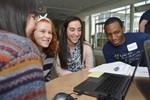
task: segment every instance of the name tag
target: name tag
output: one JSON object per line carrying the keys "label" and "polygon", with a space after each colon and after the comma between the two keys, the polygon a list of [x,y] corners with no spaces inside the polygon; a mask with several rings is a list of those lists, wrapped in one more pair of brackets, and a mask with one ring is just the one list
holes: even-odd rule
{"label": "name tag", "polygon": [[132,43],[128,45],[127,46],[128,51],[136,50],[138,48],[136,42]]}

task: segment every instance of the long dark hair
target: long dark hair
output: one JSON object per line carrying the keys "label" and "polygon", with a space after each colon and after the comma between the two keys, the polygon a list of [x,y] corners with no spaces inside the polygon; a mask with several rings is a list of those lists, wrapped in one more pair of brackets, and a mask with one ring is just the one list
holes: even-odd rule
{"label": "long dark hair", "polygon": [[79,21],[81,24],[81,29],[82,31],[81,36],[79,40],[81,45],[80,48],[81,59],[81,63],[82,63],[83,55],[83,47],[84,37],[83,30],[83,26],[82,22],[80,18],[76,16],[71,16],[67,18],[66,18],[62,27],[61,33],[62,31],[61,35],[60,33],[59,44],[58,55],[60,60],[60,64],[63,69],[67,69],[68,68],[67,61],[67,49],[68,45],[67,40],[67,32],[68,24],[73,21]]}
{"label": "long dark hair", "polygon": [[21,36],[26,36],[25,32],[27,21],[28,17],[29,19],[29,14],[35,14],[36,9],[36,5],[34,0],[0,0],[0,28],[1,30],[5,30],[11,32],[12,32]]}

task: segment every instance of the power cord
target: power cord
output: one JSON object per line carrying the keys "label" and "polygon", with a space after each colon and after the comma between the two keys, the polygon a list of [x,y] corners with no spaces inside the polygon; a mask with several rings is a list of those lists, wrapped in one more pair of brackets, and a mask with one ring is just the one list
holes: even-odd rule
{"label": "power cord", "polygon": [[[78,96],[84,93],[82,92],[84,91],[79,91],[77,92],[73,92],[67,95],[69,96],[66,97],[68,97],[72,95],[73,94],[78,95]],[[74,100],[79,100],[76,98],[74,98]],[[66,98],[66,99],[67,100],[69,99]]]}

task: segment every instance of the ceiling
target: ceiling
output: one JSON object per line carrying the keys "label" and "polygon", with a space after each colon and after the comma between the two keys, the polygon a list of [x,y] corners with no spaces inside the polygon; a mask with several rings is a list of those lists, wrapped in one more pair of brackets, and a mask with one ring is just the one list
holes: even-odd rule
{"label": "ceiling", "polygon": [[[86,16],[91,14],[92,13],[96,13],[102,11],[104,11],[118,7],[124,6],[126,5],[136,3],[134,2],[147,1],[145,0],[35,0],[38,6],[37,7],[37,12],[42,15],[45,15],[43,14],[48,13],[48,17],[55,20],[62,20],[66,18],[67,16],[74,15],[79,15]],[[96,9],[98,10],[95,10]]]}
{"label": "ceiling", "polygon": [[61,20],[67,17],[68,16],[72,15],[76,15],[82,13],[82,12],[90,10],[90,9],[95,7],[96,6],[100,5],[105,4],[108,2],[113,1],[119,1],[117,0],[34,0],[36,1],[38,6],[37,11],[39,13],[43,15],[43,14],[48,13],[48,17],[53,18],[51,19]]}

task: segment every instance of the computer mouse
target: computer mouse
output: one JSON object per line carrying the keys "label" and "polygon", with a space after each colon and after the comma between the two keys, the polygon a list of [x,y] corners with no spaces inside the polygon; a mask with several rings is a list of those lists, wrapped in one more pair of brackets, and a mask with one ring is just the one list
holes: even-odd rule
{"label": "computer mouse", "polygon": [[60,92],[56,94],[53,98],[53,100],[74,100],[74,98],[69,94],[62,92]]}

